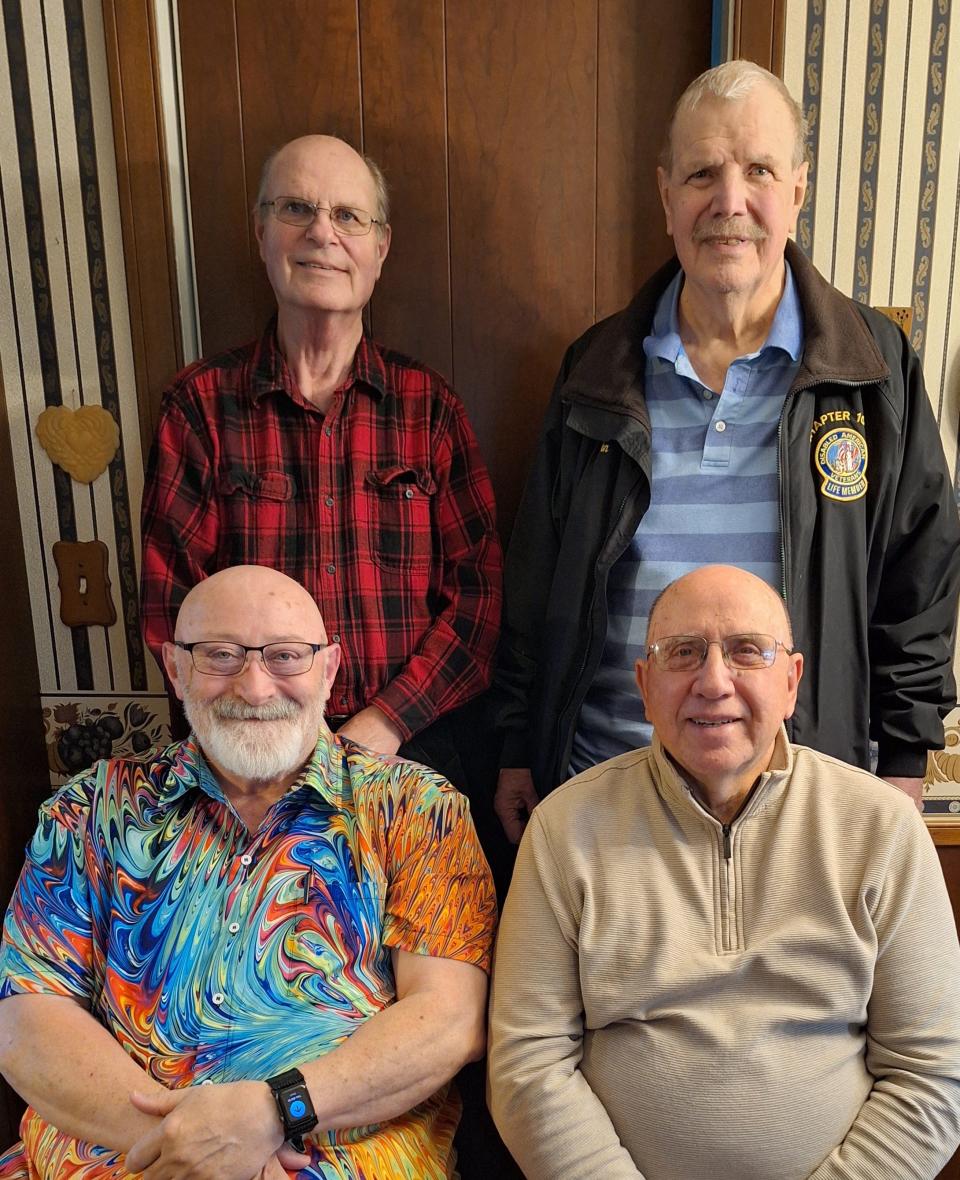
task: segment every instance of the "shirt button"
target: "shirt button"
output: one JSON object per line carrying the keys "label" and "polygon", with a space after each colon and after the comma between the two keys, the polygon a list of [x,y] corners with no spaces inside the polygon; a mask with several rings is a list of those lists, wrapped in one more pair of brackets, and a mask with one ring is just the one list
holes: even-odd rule
{"label": "shirt button", "polygon": [[339,698],[339,702],[342,706],[347,704],[347,697],[344,695]]}
{"label": "shirt button", "polygon": [[327,437],[331,436],[332,429],[329,425],[324,427],[324,433]]}
{"label": "shirt button", "polygon": [[208,1086],[215,1084],[212,1079],[206,1078],[199,1084]]}
{"label": "shirt button", "polygon": [[214,1004],[218,1006],[222,1005],[225,999],[225,995],[221,992],[213,993],[212,999]]}
{"label": "shirt button", "polygon": [[719,433],[725,432],[726,427],[726,423],[722,420],[717,422],[715,426],[715,430]]}
{"label": "shirt button", "polygon": [[243,854],[240,859],[243,865],[248,866],[252,863],[253,859],[252,855],[248,854]]}
{"label": "shirt button", "polygon": [[712,391],[708,389],[704,389],[703,395],[705,400],[711,400],[714,395]]}
{"label": "shirt button", "polygon": [[409,499],[413,499],[414,494],[413,490],[409,488],[404,491],[405,498]]}
{"label": "shirt button", "polygon": [[231,934],[235,934],[239,932],[240,926],[238,922],[233,922],[229,925],[228,929]]}
{"label": "shirt button", "polygon": [[333,574],[336,572],[336,568],[335,564],[331,563],[327,565],[326,570],[329,574]]}
{"label": "shirt button", "polygon": [[335,500],[330,496],[326,496],[324,502],[328,508],[333,506]]}
{"label": "shirt button", "polygon": [[331,637],[332,642],[338,644],[341,642],[341,637],[339,633],[334,633]]}

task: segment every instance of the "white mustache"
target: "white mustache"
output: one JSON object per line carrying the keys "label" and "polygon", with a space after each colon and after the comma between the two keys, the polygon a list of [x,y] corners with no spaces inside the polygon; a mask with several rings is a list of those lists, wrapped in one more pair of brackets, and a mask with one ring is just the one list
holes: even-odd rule
{"label": "white mustache", "polygon": [[210,706],[212,714],[219,720],[254,720],[264,721],[285,720],[298,716],[302,707],[292,699],[279,699],[259,705],[253,705],[233,697],[221,697],[214,700]]}

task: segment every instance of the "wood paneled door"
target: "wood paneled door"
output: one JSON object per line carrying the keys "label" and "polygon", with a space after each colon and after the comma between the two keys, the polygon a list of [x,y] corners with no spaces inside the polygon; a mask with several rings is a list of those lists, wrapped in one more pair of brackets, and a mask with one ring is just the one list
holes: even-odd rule
{"label": "wood paneled door", "polygon": [[624,305],[647,274],[670,254],[655,184],[655,165],[667,112],[684,85],[709,63],[712,0],[674,0],[667,13],[657,0],[356,0],[208,0],[179,6],[182,78],[202,347],[206,355],[255,336],[273,308],[249,220],[264,155],[299,133],[323,131],[341,135],[381,163],[393,191],[393,247],[370,311],[375,337],[443,371],[466,402],[496,486],[505,532],[512,519],[549,391],[566,346],[592,322]]}

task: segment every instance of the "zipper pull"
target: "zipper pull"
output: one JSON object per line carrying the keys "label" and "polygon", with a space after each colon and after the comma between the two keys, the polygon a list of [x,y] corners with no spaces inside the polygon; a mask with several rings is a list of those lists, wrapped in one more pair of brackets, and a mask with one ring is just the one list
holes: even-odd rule
{"label": "zipper pull", "polygon": [[723,853],[724,859],[729,861],[732,855],[731,840],[731,830],[730,825],[722,825],[723,847]]}

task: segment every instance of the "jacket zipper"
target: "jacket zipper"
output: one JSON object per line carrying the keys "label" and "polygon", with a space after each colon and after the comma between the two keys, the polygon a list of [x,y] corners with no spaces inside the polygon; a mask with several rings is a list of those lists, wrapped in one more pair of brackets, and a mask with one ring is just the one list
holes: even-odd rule
{"label": "jacket zipper", "polygon": [[723,950],[728,953],[736,950],[734,934],[736,903],[732,854],[732,833],[730,824],[723,824],[721,830],[725,894],[723,900],[721,937]]}

